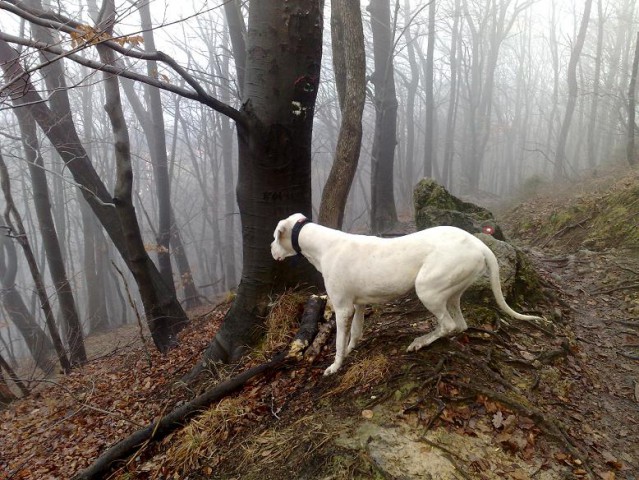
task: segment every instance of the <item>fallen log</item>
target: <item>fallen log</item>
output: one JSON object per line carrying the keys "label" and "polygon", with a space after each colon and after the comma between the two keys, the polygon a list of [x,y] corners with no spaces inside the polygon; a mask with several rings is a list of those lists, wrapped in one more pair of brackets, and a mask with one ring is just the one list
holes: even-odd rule
{"label": "fallen log", "polygon": [[300,357],[300,352],[307,347],[318,331],[318,321],[322,317],[327,299],[313,295],[306,304],[298,332],[288,349],[277,354],[270,361],[251,368],[223,382],[208,390],[142,429],[137,431],[114,445],[107,450],[86,469],[76,474],[72,480],[85,480],[102,478],[114,468],[118,462],[122,462],[146,443],[153,441],[159,441],[175,430],[184,426],[186,420],[203,410],[212,404],[244,386],[251,379],[271,371]]}

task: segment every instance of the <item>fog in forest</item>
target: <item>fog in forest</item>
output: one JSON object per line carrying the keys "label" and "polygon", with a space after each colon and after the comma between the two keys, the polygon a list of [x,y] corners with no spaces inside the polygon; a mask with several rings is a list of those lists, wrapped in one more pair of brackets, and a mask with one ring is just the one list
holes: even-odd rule
{"label": "fog in forest", "polygon": [[[11,365],[30,355],[43,370],[60,361],[64,370],[87,360],[82,338],[146,318],[157,349],[170,350],[188,309],[217,302],[239,287],[238,325],[251,325],[278,274],[267,250],[277,220],[297,210],[322,219],[322,203],[339,190],[330,175],[344,122],[353,99],[364,99],[359,160],[336,217],[345,231],[380,234],[412,216],[412,189],[421,178],[429,176],[463,199],[487,206],[527,193],[554,179],[569,180],[611,164],[634,162],[636,49],[639,18],[635,0],[560,1],[502,0],[362,1],[359,18],[332,16],[331,2],[280,2],[304,12],[278,23],[277,2],[148,2],[0,0],[0,181],[2,185],[0,255],[0,353]],[[358,32],[364,35],[365,69],[357,77],[357,41]],[[278,52],[293,50],[301,62],[277,63]],[[313,125],[307,165],[303,162],[306,136]],[[336,73],[346,85],[340,107]],[[223,341],[227,355],[235,357],[233,342]],[[278,119],[284,113],[296,123],[291,127]],[[305,15],[314,8],[323,9],[310,21]],[[358,136],[345,128],[344,141]]]}

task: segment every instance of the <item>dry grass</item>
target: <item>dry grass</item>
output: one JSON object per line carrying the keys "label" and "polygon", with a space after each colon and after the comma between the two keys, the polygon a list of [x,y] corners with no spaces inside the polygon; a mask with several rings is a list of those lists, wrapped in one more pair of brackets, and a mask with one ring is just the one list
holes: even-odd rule
{"label": "dry grass", "polygon": [[368,387],[379,383],[386,378],[390,367],[389,361],[386,355],[380,353],[371,357],[364,358],[359,360],[354,364],[344,373],[338,386],[327,393],[327,396],[339,394],[357,387]]}
{"label": "dry grass", "polygon": [[242,450],[237,467],[239,471],[243,472],[243,478],[263,478],[265,466],[272,466],[276,469],[286,464],[288,469],[297,470],[303,466],[323,445],[333,437],[329,427],[314,415],[306,415],[288,426],[281,428],[269,428],[247,439],[241,446]]}
{"label": "dry grass", "polygon": [[171,471],[178,474],[186,474],[204,467],[209,467],[217,465],[224,454],[223,450],[228,444],[242,424],[250,410],[245,406],[246,401],[242,396],[224,398],[215,407],[208,410],[190,421],[186,427],[167,438],[163,443],[170,445],[164,456],[164,465],[169,465]]}
{"label": "dry grass", "polygon": [[270,310],[265,323],[266,334],[263,342],[256,350],[256,354],[267,359],[271,357],[276,351],[280,350],[288,345],[294,335],[294,327],[297,323],[303,310],[304,305],[308,297],[306,293],[302,292],[286,291],[269,304]]}

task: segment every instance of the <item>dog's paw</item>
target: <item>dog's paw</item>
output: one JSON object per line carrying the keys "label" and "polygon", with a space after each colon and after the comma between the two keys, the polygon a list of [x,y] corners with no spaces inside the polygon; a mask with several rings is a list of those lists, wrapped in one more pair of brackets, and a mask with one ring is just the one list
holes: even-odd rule
{"label": "dog's paw", "polygon": [[334,363],[332,365],[327,368],[324,372],[324,376],[329,376],[335,373],[341,368]]}
{"label": "dog's paw", "polygon": [[417,338],[409,345],[406,351],[408,352],[412,352],[417,351],[424,347],[425,346],[424,342],[420,341],[419,342]]}

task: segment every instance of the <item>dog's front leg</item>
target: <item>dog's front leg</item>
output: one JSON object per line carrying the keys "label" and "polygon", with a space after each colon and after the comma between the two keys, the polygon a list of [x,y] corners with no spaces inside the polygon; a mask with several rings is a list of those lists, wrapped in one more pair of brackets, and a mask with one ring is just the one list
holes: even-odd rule
{"label": "dog's front leg", "polygon": [[355,305],[355,310],[350,331],[350,340],[346,351],[346,355],[350,354],[353,349],[357,347],[358,344],[362,338],[363,334],[363,329],[364,313],[365,305]]}
{"label": "dog's front leg", "polygon": [[324,375],[327,376],[333,374],[339,370],[347,353],[347,345],[354,309],[351,304],[350,308],[346,307],[339,308],[335,306],[336,324],[336,354],[334,363],[325,370]]}

